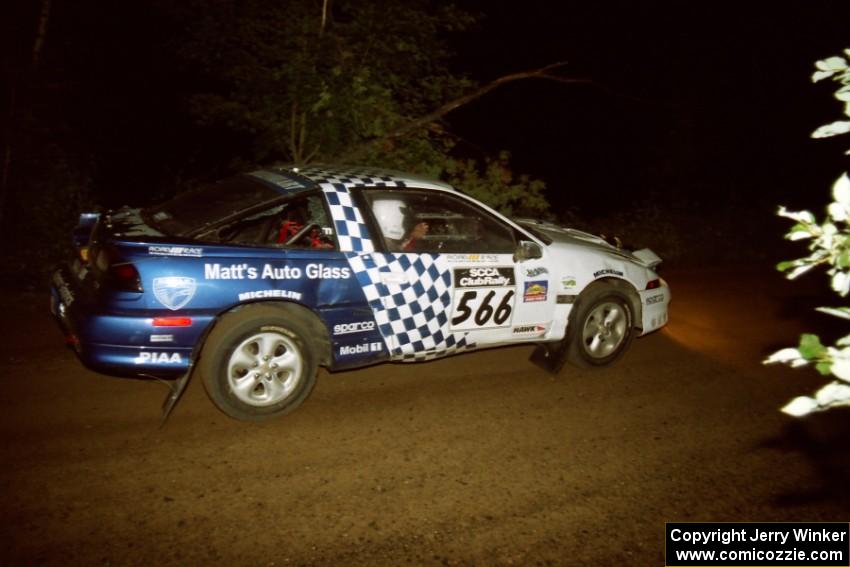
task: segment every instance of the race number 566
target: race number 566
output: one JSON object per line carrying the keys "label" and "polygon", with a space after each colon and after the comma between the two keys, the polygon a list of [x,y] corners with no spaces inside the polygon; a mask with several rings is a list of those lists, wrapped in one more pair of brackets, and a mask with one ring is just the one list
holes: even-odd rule
{"label": "race number 566", "polygon": [[451,322],[452,330],[465,330],[485,328],[505,327],[510,325],[515,292],[513,288],[497,288],[493,289],[468,289],[456,294],[455,299],[454,313]]}

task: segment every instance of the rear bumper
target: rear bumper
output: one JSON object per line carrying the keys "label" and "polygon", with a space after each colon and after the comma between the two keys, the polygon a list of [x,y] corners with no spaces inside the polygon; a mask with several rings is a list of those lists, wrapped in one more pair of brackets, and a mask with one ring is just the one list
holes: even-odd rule
{"label": "rear bumper", "polygon": [[177,345],[195,344],[199,330],[206,326],[211,318],[193,318],[193,328],[161,329],[152,327],[152,317],[129,315],[125,316],[102,312],[94,301],[86,298],[67,267],[62,267],[54,272],[51,282],[50,297],[50,309],[65,334],[67,344],[71,346],[85,365],[100,372],[137,376],[151,375],[161,377],[173,377],[185,373],[191,365],[193,347]]}

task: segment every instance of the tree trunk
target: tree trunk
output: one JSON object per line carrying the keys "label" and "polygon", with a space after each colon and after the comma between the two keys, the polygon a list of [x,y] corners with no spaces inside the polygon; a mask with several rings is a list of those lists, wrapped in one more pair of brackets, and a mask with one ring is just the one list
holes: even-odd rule
{"label": "tree trunk", "polygon": [[40,61],[47,35],[48,26],[51,9],[51,0],[42,0],[38,23],[32,53],[31,69],[34,76],[37,71]]}
{"label": "tree trunk", "polygon": [[[10,72],[10,83],[8,88],[9,100],[6,110],[6,130],[3,143],[2,174],[0,174],[0,222],[3,218],[9,191],[9,181],[12,167],[13,143],[17,99],[21,73],[16,73],[14,67]],[[29,80],[25,82],[24,88],[32,88],[32,84],[35,80],[46,40],[51,9],[51,0],[41,0],[41,4],[30,61]]]}

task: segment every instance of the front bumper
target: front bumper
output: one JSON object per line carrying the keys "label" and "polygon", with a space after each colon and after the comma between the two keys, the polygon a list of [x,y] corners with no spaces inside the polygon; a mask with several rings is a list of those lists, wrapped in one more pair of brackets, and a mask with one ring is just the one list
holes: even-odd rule
{"label": "front bumper", "polygon": [[668,320],[668,307],[672,297],[669,286],[662,279],[662,285],[655,289],[640,291],[639,293],[642,309],[642,335],[655,331],[667,324]]}

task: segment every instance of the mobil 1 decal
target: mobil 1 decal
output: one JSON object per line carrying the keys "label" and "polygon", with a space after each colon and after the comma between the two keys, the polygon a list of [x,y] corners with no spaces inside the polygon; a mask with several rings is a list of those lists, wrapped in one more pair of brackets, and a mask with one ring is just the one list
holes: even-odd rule
{"label": "mobil 1 decal", "polygon": [[513,267],[482,267],[455,268],[453,272],[454,278],[453,313],[450,326],[453,331],[464,331],[489,328],[509,327],[511,322],[516,293],[516,282]]}

